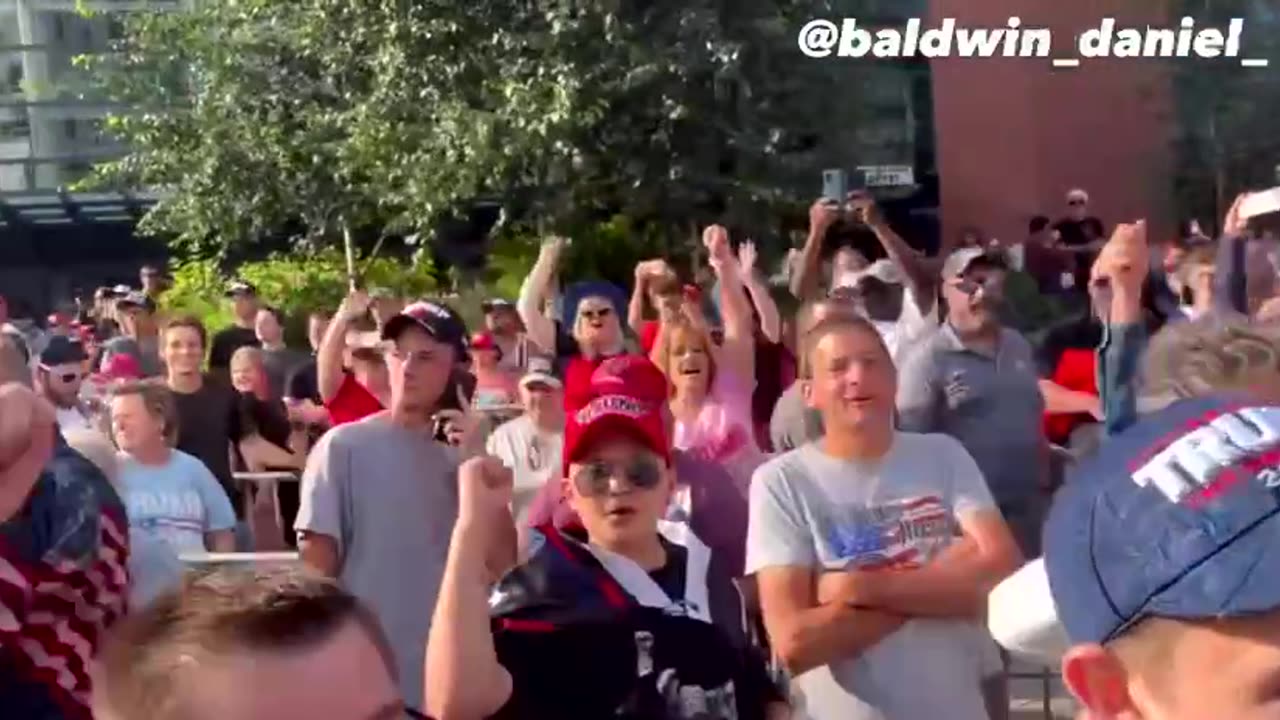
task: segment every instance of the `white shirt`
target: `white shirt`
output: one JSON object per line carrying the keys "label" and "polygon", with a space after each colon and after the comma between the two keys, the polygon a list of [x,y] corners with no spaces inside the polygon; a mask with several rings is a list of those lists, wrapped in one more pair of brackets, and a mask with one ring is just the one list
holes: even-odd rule
{"label": "white shirt", "polygon": [[59,407],[56,410],[56,419],[59,427],[63,432],[78,430],[96,430],[88,416],[78,407],[67,408]]}
{"label": "white shirt", "polygon": [[519,527],[523,527],[529,507],[543,485],[553,477],[559,477],[563,445],[563,434],[537,430],[529,415],[522,415],[497,427],[487,440],[486,449],[488,453],[498,458],[513,471],[514,479],[513,514]]}

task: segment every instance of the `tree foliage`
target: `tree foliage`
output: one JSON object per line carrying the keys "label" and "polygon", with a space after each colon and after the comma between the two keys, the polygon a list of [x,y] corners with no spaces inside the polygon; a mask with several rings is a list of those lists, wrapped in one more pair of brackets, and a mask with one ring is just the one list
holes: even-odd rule
{"label": "tree foliage", "polygon": [[1182,61],[1173,67],[1177,105],[1175,145],[1175,189],[1179,206],[1187,218],[1194,218],[1219,220],[1237,192],[1280,184],[1280,137],[1274,130],[1275,119],[1280,113],[1280,78],[1273,69],[1280,64],[1280,12],[1273,0],[1180,0],[1175,9],[1196,19],[1199,27],[1225,27],[1233,18],[1245,18],[1242,57],[1268,58],[1270,68],[1243,69],[1235,59],[1216,61]]}
{"label": "tree foliage", "polygon": [[95,181],[160,189],[164,197],[143,228],[176,238],[185,249],[218,253],[299,224],[322,246],[350,227],[378,233],[428,231],[439,219],[479,197],[499,198],[518,236],[550,231],[579,233],[621,213],[671,246],[689,238],[689,225],[713,219],[770,232],[781,209],[801,205],[817,190],[819,169],[864,161],[858,148],[875,147],[857,129],[867,110],[863,81],[886,68],[808,61],[795,52],[795,32],[814,13],[827,14],[829,3],[774,0],[624,2],[384,0],[231,0],[197,3],[191,13],[135,14],[112,52],[84,60],[110,98],[136,110],[111,116],[108,126],[134,150],[127,157],[100,169]]}
{"label": "tree foliage", "polygon": [[[313,252],[273,255],[263,260],[246,262],[238,267],[235,277],[253,283],[263,303],[281,309],[288,318],[289,335],[300,343],[305,340],[305,322],[307,313],[315,309],[337,308],[346,290],[346,268],[343,253],[331,248]],[[210,330],[228,326],[232,321],[229,304],[222,296],[230,278],[213,259],[196,259],[183,262],[174,269],[172,284],[162,298],[162,308],[168,314],[191,314],[201,319]],[[403,264],[393,258],[374,258],[368,262],[363,276],[369,288],[386,288],[402,298],[427,297],[439,291],[429,267],[416,267],[407,272]]]}

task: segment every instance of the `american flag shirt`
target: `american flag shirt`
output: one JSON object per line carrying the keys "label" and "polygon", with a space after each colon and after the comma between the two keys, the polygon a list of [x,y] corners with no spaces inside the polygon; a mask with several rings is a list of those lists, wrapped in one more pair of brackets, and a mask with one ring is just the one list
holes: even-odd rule
{"label": "american flag shirt", "polygon": [[126,513],[119,497],[99,469],[68,446],[60,435],[51,458],[21,513],[0,526],[0,715],[25,720],[91,720],[89,664],[106,630],[125,611],[128,583],[126,568],[128,553]]}

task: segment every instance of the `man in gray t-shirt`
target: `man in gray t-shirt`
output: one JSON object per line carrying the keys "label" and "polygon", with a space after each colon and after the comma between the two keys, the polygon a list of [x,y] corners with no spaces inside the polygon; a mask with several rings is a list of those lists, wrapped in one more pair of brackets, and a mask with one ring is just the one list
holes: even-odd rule
{"label": "man in gray t-shirt", "polygon": [[342,562],[337,577],[348,590],[360,598],[379,619],[395,653],[406,702],[415,708],[421,705],[424,650],[457,510],[456,477],[458,458],[454,449],[433,441],[430,427],[407,428],[391,423],[384,413],[336,428],[322,438],[310,457],[304,477],[301,505],[294,527],[306,536],[318,534],[332,539]]}
{"label": "man in gray t-shirt", "polygon": [[805,343],[806,399],[822,413],[825,431],[819,440],[773,459],[756,470],[751,484],[746,573],[756,577],[765,624],[773,651],[792,674],[797,717],[818,720],[988,719],[982,680],[999,667],[998,654],[978,621],[988,591],[1018,565],[1018,551],[972,458],[951,437],[896,432],[893,427],[895,384],[893,363],[875,327],[862,319],[835,317],[817,325]]}
{"label": "man in gray t-shirt", "polygon": [[330,430],[312,452],[302,479],[301,504],[295,525],[300,534],[299,551],[305,563],[340,580],[346,589],[361,599],[380,621],[394,652],[405,702],[414,709],[423,707],[423,667],[425,647],[457,511],[457,451],[434,441],[429,416],[442,395],[456,359],[462,355],[463,324],[447,307],[417,302],[389,320],[383,328],[392,398],[389,411]]}
{"label": "man in gray t-shirt", "polygon": [[949,308],[948,321],[913,349],[899,365],[897,404],[900,430],[912,432],[940,432],[956,438],[976,462],[1026,557],[1039,556],[1039,538],[1043,515],[1043,487],[1047,479],[1047,447],[1042,428],[1044,407],[1032,348],[1019,333],[1001,326],[998,311],[1004,272],[1001,260],[974,248],[955,252],[944,266],[943,292]]}

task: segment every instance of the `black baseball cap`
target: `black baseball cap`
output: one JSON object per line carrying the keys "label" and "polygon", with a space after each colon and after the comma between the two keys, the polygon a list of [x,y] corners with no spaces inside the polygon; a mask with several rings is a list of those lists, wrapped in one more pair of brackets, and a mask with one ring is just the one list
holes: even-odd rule
{"label": "black baseball cap", "polygon": [[66,364],[83,362],[88,357],[82,345],[77,341],[61,335],[53,335],[48,341],[45,347],[38,357],[41,365],[49,367]]}
{"label": "black baseball cap", "polygon": [[460,316],[450,306],[430,301],[417,301],[407,306],[398,314],[389,319],[383,327],[382,336],[383,340],[394,340],[407,328],[413,326],[421,328],[439,342],[453,346],[461,358],[466,355],[466,327]]}

